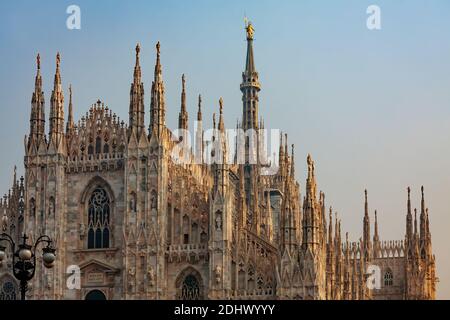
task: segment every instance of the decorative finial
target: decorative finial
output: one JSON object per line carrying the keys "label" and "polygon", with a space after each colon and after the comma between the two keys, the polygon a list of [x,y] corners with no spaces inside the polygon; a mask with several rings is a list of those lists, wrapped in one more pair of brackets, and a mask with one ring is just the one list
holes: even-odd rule
{"label": "decorative finial", "polygon": [[69,88],[70,100],[72,99],[72,86],[73,85],[69,84]]}
{"label": "decorative finial", "polygon": [[422,185],[421,188],[422,198],[424,198],[424,188]]}
{"label": "decorative finial", "polygon": [[213,113],[213,128],[216,129],[216,115],[217,114]]}
{"label": "decorative finial", "polygon": [[224,98],[220,97],[219,102],[220,110],[220,114],[223,114],[223,99]]}
{"label": "decorative finial", "polygon": [[365,191],[365,200],[367,203],[368,192],[367,194],[367,189],[365,189],[364,193]]}
{"label": "decorative finial", "polygon": [[182,88],[184,92],[185,89],[185,75],[183,72],[182,77]]}
{"label": "decorative finial", "polygon": [[138,42],[135,49],[136,51],[136,56],[139,56],[140,50],[140,45]]}
{"label": "decorative finial", "polygon": [[56,60],[57,68],[61,67],[60,66],[60,54],[61,53],[57,52]]}
{"label": "decorative finial", "polygon": [[198,106],[200,112],[201,110],[201,105],[202,101],[201,94],[199,94],[198,97]]}
{"label": "decorative finial", "polygon": [[158,41],[156,45],[157,53],[158,57],[160,54],[160,42]]}
{"label": "decorative finial", "polygon": [[37,69],[40,69],[40,55],[38,52],[36,59],[37,65]]}

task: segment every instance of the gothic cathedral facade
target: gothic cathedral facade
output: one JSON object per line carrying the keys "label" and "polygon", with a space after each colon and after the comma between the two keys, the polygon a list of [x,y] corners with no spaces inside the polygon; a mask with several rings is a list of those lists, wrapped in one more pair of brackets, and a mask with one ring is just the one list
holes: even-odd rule
{"label": "gothic cathedral facade", "polygon": [[[136,46],[136,60],[130,92],[129,121],[126,125],[100,100],[76,123],[73,116],[72,89],[68,100],[68,118],[64,118],[65,104],[58,53],[53,88],[50,100],[49,129],[46,133],[45,104],[39,58],[31,104],[30,131],[25,139],[24,178],[17,179],[15,173],[12,189],[0,202],[2,229],[17,238],[24,232],[33,240],[43,233],[53,237],[57,250],[57,263],[51,271],[39,266],[27,294],[30,299],[345,299],[434,299],[436,290],[435,258],[432,251],[428,212],[425,204],[423,187],[420,212],[412,211],[409,187],[406,212],[406,231],[402,241],[383,241],[379,240],[376,213],[372,234],[366,191],[362,238],[356,243],[341,235],[341,223],[325,203],[325,193],[318,192],[314,160],[308,155],[306,183],[303,192],[295,178],[294,149],[288,147],[287,136],[281,136],[278,154],[278,171],[272,175],[261,175],[261,164],[248,162],[247,155],[243,163],[202,163],[176,163],[171,156],[172,149],[183,140],[175,137],[165,124],[166,103],[159,42],[156,46],[156,62],[150,92],[150,125],[145,127],[144,85],[141,78],[140,47]],[[241,86],[243,109],[239,129],[258,131],[265,127],[258,114],[260,84],[254,61],[253,29],[250,23],[247,27],[247,56]],[[10,259],[0,265],[0,299],[15,299],[18,285],[10,273]],[[185,82],[183,75],[178,128],[188,129]],[[220,100],[218,127],[214,118],[214,136],[218,141],[224,134],[224,102]],[[68,284],[70,265],[80,269],[80,287],[73,289]],[[193,133],[201,156],[205,147],[203,128],[199,125]],[[202,122],[201,96],[199,96],[197,122]],[[367,284],[374,274],[380,276],[373,286]],[[223,154],[230,148],[223,143]]]}

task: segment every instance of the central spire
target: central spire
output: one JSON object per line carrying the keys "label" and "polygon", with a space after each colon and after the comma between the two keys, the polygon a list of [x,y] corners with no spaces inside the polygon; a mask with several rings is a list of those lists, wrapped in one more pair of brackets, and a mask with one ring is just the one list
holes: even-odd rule
{"label": "central spire", "polygon": [[253,72],[257,71],[255,69],[253,53],[253,41],[254,29],[251,23],[252,22],[248,22],[246,26],[247,38],[247,49],[246,68],[246,72]]}
{"label": "central spire", "polygon": [[253,129],[258,129],[258,101],[259,103],[258,93],[260,90],[260,86],[257,72],[255,67],[253,49],[253,43],[254,29],[251,22],[247,22],[245,27],[247,38],[247,52],[245,70],[242,74],[242,81],[240,88],[243,95],[242,99],[243,103],[243,120],[242,122],[244,130]]}

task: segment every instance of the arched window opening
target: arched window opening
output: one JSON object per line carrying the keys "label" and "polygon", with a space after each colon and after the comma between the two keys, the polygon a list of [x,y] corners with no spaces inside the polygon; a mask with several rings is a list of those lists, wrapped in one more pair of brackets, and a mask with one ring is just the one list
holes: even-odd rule
{"label": "arched window opening", "polygon": [[192,225],[191,230],[191,242],[195,244],[199,243],[198,242],[198,224],[194,222]]}
{"label": "arched window opening", "polygon": [[101,152],[101,139],[102,138],[98,137],[97,136],[95,146],[95,150],[96,154],[100,154]]}
{"label": "arched window opening", "polygon": [[105,295],[102,291],[98,290],[92,290],[85,296],[85,300],[107,300]]}
{"label": "arched window opening", "polygon": [[387,286],[392,286],[393,284],[393,275],[391,271],[389,270],[385,273],[384,278],[384,285]]}
{"label": "arched window opening", "polygon": [[184,280],[182,285],[181,294],[181,299],[184,300],[199,300],[200,298],[200,287],[198,279],[193,275],[188,275]]}
{"label": "arched window opening", "polygon": [[88,249],[108,248],[110,243],[109,239],[110,235],[109,225],[110,221],[110,200],[106,191],[101,187],[97,187],[93,192],[89,200],[88,209]]}
{"label": "arched window opening", "polygon": [[183,300],[200,300],[204,299],[204,288],[201,275],[198,271],[191,267],[188,267],[178,276],[175,282],[176,292],[176,299]]}
{"label": "arched window opening", "polygon": [[107,144],[105,144],[103,148],[103,153],[108,154],[109,152],[109,145]]}
{"label": "arched window opening", "polygon": [[88,155],[93,155],[94,151],[94,149],[92,145],[89,145],[88,148]]}
{"label": "arched window opening", "polygon": [[204,231],[202,231],[200,235],[200,239],[201,243],[207,243],[208,241],[208,237],[206,232]]}

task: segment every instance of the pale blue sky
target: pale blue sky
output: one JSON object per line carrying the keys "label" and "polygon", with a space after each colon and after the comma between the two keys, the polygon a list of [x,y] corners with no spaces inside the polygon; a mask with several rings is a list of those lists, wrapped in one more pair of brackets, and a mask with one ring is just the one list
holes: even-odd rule
{"label": "pale blue sky", "polygon": [[[256,29],[254,45],[256,64],[261,80],[260,111],[268,128],[279,128],[288,133],[290,142],[296,145],[297,176],[303,188],[306,170],[306,154],[311,153],[315,161],[319,186],[326,194],[327,203],[338,211],[351,238],[357,240],[362,231],[363,189],[368,188],[370,211],[378,209],[381,235],[387,240],[404,238],[407,185],[412,186],[413,206],[420,206],[420,186],[424,184],[440,280],[438,297],[450,299],[450,257],[448,246],[450,239],[450,3],[446,0],[400,0],[394,1],[366,0],[254,1],[48,1],[39,2],[23,1],[2,2],[0,13],[0,148],[2,152],[0,172],[0,190],[6,192],[10,184],[14,163],[23,173],[24,135],[28,132],[31,95],[34,83],[36,52],[41,54],[47,118],[57,50],[61,52],[62,81],[68,98],[68,84],[73,84],[75,113],[78,120],[99,97],[124,120],[128,119],[129,90],[134,64],[134,46],[141,42],[141,62],[146,93],[145,102],[149,109],[149,95],[155,57],[154,43],[161,41],[163,72],[166,86],[167,122],[172,129],[177,122],[182,73],[186,73],[188,106],[191,121],[195,116],[197,94],[202,93],[206,120],[218,109],[218,98],[222,95],[227,125],[232,127],[241,113],[241,95],[239,88],[245,55],[244,13],[250,18]],[[366,27],[366,9],[371,3],[381,7],[382,31],[369,31]],[[82,29],[71,31],[66,28],[66,7],[74,3],[81,7]]]}

